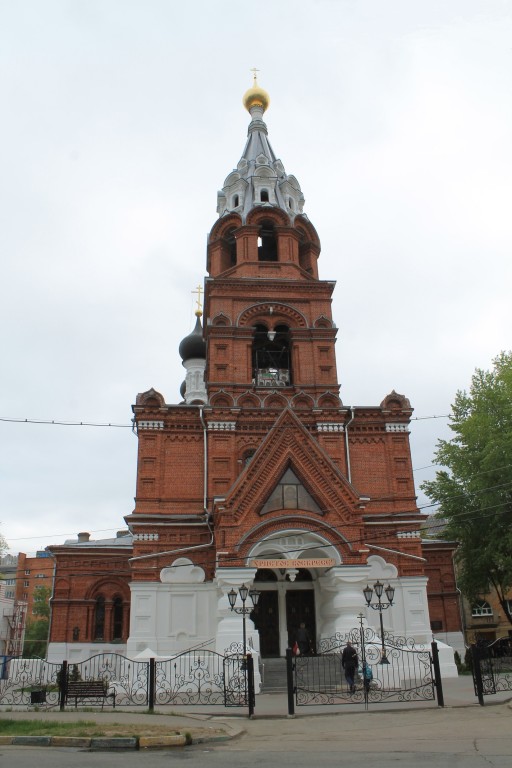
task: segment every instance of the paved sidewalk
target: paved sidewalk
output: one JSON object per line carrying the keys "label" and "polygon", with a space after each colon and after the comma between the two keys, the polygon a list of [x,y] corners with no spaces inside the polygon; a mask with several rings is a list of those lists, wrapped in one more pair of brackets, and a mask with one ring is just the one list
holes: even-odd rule
{"label": "paved sidewalk", "polygon": [[[190,733],[195,743],[236,737],[244,733],[257,734],[261,729],[270,736],[279,734],[283,729],[283,720],[288,718],[287,694],[278,694],[261,694],[256,697],[256,708],[254,720],[248,720],[246,708],[225,708],[221,706],[178,706],[157,708],[154,714],[148,714],[139,708],[98,711],[84,711],[68,709],[63,712],[56,710],[11,709],[0,711],[1,719],[76,722],[81,720],[94,721],[108,728],[109,723],[135,724],[143,730],[145,725],[152,727],[161,726],[168,733],[177,731]],[[361,704],[311,706],[295,707],[295,717],[301,721],[301,733],[312,732],[323,722],[326,730],[337,731],[339,720],[335,715],[348,715],[352,729],[365,728],[365,718],[372,717],[372,730],[376,723],[402,723],[406,712],[412,728],[416,724],[423,730],[428,722],[437,728],[445,720],[460,717],[454,714],[448,715],[448,711],[463,708],[473,711],[473,715],[466,715],[477,722],[484,709],[487,720],[487,710],[498,704],[508,712],[512,712],[512,691],[485,697],[485,707],[480,707],[476,698],[471,677],[462,676],[458,678],[444,681],[445,710],[439,708],[436,701],[400,702],[389,704],[370,704],[367,712]],[[395,718],[398,713],[402,713],[402,719]]]}

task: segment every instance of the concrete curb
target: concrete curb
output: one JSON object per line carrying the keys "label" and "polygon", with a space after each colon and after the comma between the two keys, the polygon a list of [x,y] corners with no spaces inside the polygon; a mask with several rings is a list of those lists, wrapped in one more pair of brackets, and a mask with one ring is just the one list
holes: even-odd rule
{"label": "concrete curb", "polygon": [[234,733],[211,737],[205,736],[187,741],[186,736],[181,734],[165,736],[119,737],[81,737],[59,736],[0,736],[0,746],[18,746],[61,747],[85,749],[93,751],[138,750],[153,750],[187,746],[193,744],[202,744],[212,742],[221,742],[230,740],[239,736],[245,729],[239,728]]}
{"label": "concrete curb", "polygon": [[[187,740],[185,736],[172,736],[138,737],[93,737],[43,736],[0,736],[0,746],[62,747],[86,749],[93,751],[105,751],[155,749],[162,749],[186,746]],[[205,738],[196,741],[203,743],[209,739]]]}

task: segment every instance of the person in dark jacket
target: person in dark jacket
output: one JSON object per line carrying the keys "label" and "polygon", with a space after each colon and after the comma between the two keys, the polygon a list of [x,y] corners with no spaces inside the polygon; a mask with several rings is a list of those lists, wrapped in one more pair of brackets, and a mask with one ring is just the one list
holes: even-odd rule
{"label": "person in dark jacket", "polygon": [[355,684],[354,682],[355,674],[358,664],[358,656],[356,650],[348,640],[347,644],[342,653],[341,664],[345,674],[345,677],[351,693],[355,693]]}
{"label": "person in dark jacket", "polygon": [[304,622],[301,622],[299,627],[297,631],[297,641],[301,656],[310,653],[311,643],[310,638]]}

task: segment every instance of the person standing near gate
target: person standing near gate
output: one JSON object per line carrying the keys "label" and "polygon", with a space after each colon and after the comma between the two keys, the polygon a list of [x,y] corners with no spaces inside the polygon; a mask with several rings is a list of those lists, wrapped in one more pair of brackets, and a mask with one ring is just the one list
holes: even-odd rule
{"label": "person standing near gate", "polygon": [[311,647],[311,643],[309,635],[304,622],[301,622],[299,627],[297,631],[297,642],[301,655],[309,654]]}
{"label": "person standing near gate", "polygon": [[349,641],[348,641],[342,653],[341,662],[342,668],[344,669],[345,677],[351,693],[355,693],[355,684],[354,682],[355,674],[358,664],[358,656],[356,651]]}

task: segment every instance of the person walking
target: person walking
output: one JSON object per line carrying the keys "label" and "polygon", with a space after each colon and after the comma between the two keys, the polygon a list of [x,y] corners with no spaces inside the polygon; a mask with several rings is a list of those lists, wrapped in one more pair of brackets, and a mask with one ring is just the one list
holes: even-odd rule
{"label": "person walking", "polygon": [[346,680],[351,694],[355,692],[355,682],[354,682],[356,670],[358,665],[358,656],[356,650],[348,640],[347,643],[342,653],[341,664],[344,671]]}
{"label": "person walking", "polygon": [[373,673],[371,668],[366,661],[363,661],[362,673],[364,688],[367,694],[369,693],[372,680],[373,680]]}

